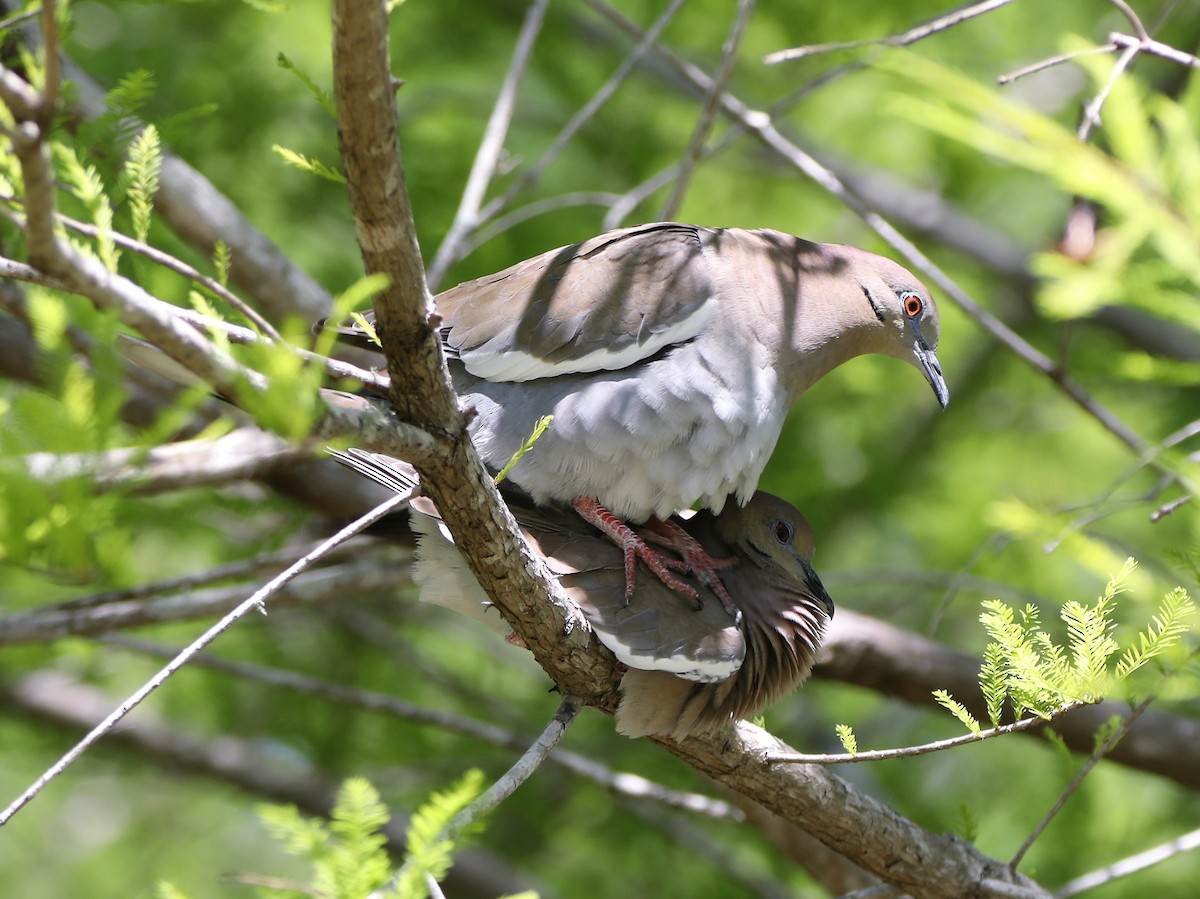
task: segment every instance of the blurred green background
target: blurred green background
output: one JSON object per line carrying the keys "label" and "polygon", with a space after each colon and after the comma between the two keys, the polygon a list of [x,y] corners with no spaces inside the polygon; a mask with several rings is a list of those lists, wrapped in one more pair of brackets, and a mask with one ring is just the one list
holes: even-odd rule
{"label": "blurred green background", "polygon": [[[1066,600],[1091,601],[1130,554],[1142,564],[1117,617],[1141,627],[1168,588],[1195,585],[1199,515],[1193,503],[1152,525],[1149,513],[1179,494],[1102,427],[938,292],[943,325],[939,355],[951,388],[951,407],[941,414],[921,377],[893,359],[859,358],[821,381],[798,402],[761,485],[797,503],[814,526],[820,572],[840,607],[865,612],[975,655],[983,650],[979,600],[1034,601],[1058,636],[1057,607]],[[868,201],[900,207],[894,221],[986,309],[1003,319],[1152,445],[1198,417],[1200,318],[1193,272],[1113,287],[1119,309],[1070,320],[1049,314],[1024,264],[1060,240],[1073,200],[1062,173],[1033,173],[904,114],[903,97],[953,107],[953,100],[886,69],[854,68],[822,84],[837,67],[873,60],[870,47],[766,67],[762,55],[788,46],[875,38],[903,31],[941,11],[927,2],[776,3],[761,2],[744,40],[730,89],[757,110],[807,84],[811,88],[776,124],[806,150],[854,175]],[[138,112],[159,125],[170,148],[204,174],[303,269],[335,293],[362,273],[343,187],[284,165],[273,144],[337,165],[335,123],[277,58],[282,52],[320,85],[331,85],[328,5],[306,1],[270,11],[232,2],[129,3],[77,2],[66,50],[104,88],[144,68],[157,86]],[[0,893],[32,899],[152,896],[157,880],[171,880],[195,899],[252,894],[226,877],[248,871],[302,879],[304,871],[264,834],[250,792],[111,739],[99,745],[0,832]],[[546,722],[557,704],[547,679],[525,654],[404,592],[251,615],[218,642],[215,655],[285,668],[530,730]],[[472,765],[498,776],[514,758],[509,750],[340,704],[197,668],[183,671],[134,716],[216,751],[253,749],[265,775],[369,776],[398,815]],[[329,527],[259,483],[162,495],[79,501],[78,552],[0,563],[0,607],[15,611],[247,558]],[[508,0],[405,0],[391,16],[406,178],[427,263],[450,224],[526,8]],[[752,888],[603,790],[546,766],[496,813],[480,843],[550,896],[742,896]],[[1008,859],[1079,767],[1048,743],[1013,738],[915,760],[839,768],[838,773],[931,830],[975,830],[982,851]],[[623,193],[680,158],[698,116],[699,95],[653,55],[591,120],[522,202],[577,191]],[[1166,779],[1101,764],[1034,847],[1022,869],[1049,887],[1196,827],[1199,799]],[[745,136],[698,168],[678,219],[707,225],[772,228],[894,255],[850,210]],[[494,194],[513,182],[621,62],[632,43],[583,2],[553,2],[524,80]],[[95,686],[117,702],[156,670],[156,661],[81,638],[0,651],[0,794],[7,803],[79,736],[11,700],[34,671]],[[1096,0],[1014,4],[919,43],[911,51],[982,84],[1060,51],[1071,34],[1096,43],[1128,25],[1115,9]],[[834,723],[852,723],[864,749],[949,737],[961,729],[949,717],[818,678],[767,713],[767,726],[803,751],[837,751]],[[68,355],[46,347],[47,387],[3,383],[5,454],[112,447],[146,439],[115,420],[119,384],[99,365],[96,408],[112,408],[107,422],[66,436],[59,421]],[[442,288],[604,230],[604,208],[568,206],[505,230],[454,266]],[[708,790],[695,774],[648,743],[621,739],[604,716],[586,711],[564,741],[569,748],[677,787]],[[1079,67],[1064,64],[1000,89],[1001,95],[1073,128],[1096,83]],[[750,875],[772,877],[800,896],[824,894],[750,827],[690,820]],[[718,64],[733,4],[691,0],[664,35],[673,51],[710,71]],[[1194,125],[1200,94],[1182,67],[1144,57],[1125,78],[1136,110],[1170,97]],[[1088,894],[1103,898],[1190,895],[1200,863],[1193,853]],[[1191,52],[1200,37],[1197,3],[1135,2],[1160,41]],[[1134,171],[1187,225],[1200,220],[1187,191],[1200,157],[1176,146],[1161,183]],[[1156,708],[1195,718],[1199,713],[1194,666],[1172,678]],[[125,260],[151,292],[183,302],[179,279]],[[143,632],[164,644],[183,645],[203,628],[197,621]],[[73,299],[66,307],[74,324],[102,336],[112,326]],[[5,495],[8,533],[27,526],[15,485]],[[662,4],[622,1],[614,5],[647,26]],[[151,240],[200,264],[203,260],[157,224]],[[666,192],[657,193],[624,223],[655,220]],[[1194,479],[1193,440],[1167,458]],[[1014,262],[1008,270],[961,247],[970,241]],[[1101,211],[1101,227],[1119,233],[1124,222]]]}

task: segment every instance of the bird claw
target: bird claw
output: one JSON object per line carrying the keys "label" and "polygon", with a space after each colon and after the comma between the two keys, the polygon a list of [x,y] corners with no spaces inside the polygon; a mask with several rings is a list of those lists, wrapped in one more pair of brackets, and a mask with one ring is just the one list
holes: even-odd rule
{"label": "bird claw", "polygon": [[685,596],[695,611],[703,607],[697,589],[672,572],[692,573],[718,597],[723,609],[739,623],[742,615],[715,571],[737,564],[736,558],[712,558],[700,543],[677,524],[652,517],[645,526],[661,538],[664,545],[680,553],[682,559],[672,558],[653,548],[625,523],[594,499],[580,497],[572,505],[580,515],[612,539],[623,549],[626,586],[625,593],[626,603],[632,598],[636,583],[636,566],[639,559],[669,588]]}

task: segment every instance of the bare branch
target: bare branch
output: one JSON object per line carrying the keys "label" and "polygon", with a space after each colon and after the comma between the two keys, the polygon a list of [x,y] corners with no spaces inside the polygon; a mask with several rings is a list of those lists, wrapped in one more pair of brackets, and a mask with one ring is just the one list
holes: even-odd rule
{"label": "bare branch", "polygon": [[1096,888],[1118,879],[1131,875],[1182,853],[1200,848],[1200,828],[1151,849],[1129,856],[1103,868],[1074,879],[1055,891],[1054,896],[1058,899],[1065,899]]}
{"label": "bare branch", "polygon": [[265,610],[265,603],[283,586],[331,550],[383,517],[407,503],[409,494],[398,493],[327,540],[258,590],[206,631],[115,709],[70,750],[51,766],[0,814],[0,828],[4,825],[89,748],[108,732],[123,718],[205,647],[247,613],[254,609]]}
{"label": "bare branch", "polygon": [[1111,43],[1102,46],[1058,54],[997,77],[997,84],[1006,85],[1022,78],[1079,58],[1092,55],[1099,55],[1113,52],[1116,48],[1116,43]]}
{"label": "bare branch", "polygon": [[[107,236],[118,246],[127,249],[204,287],[248,319],[264,334],[277,343],[284,343],[283,338],[273,325],[220,282],[179,259],[154,247],[117,232],[107,232]],[[57,218],[74,231],[92,237],[99,235],[99,228],[61,214]]]}
{"label": "bare branch", "polygon": [[511,186],[500,196],[492,200],[479,215],[480,223],[488,221],[509,205],[514,197],[538,182],[542,174],[575,135],[595,114],[625,80],[676,14],[686,0],[670,0],[667,6],[646,32],[638,38],[638,42],[606,82],[571,119],[534,164],[521,173]]}
{"label": "bare branch", "polygon": [[742,721],[724,735],[705,740],[689,739],[679,744],[666,738],[656,742],[698,769],[812,834],[819,840],[888,883],[926,899],[959,899],[963,896],[996,896],[1014,886],[1021,897],[1049,897],[1048,893],[1024,876],[1008,872],[1003,864],[983,855],[964,841],[949,835],[933,835],[816,765],[794,765],[784,769],[764,763],[766,758],[794,751],[779,740],[751,724]]}
{"label": "bare branch", "polygon": [[577,697],[566,696],[562,700],[553,718],[542,733],[510,769],[475,801],[452,819],[447,828],[447,835],[452,839],[458,836],[473,823],[481,819],[497,807],[534,773],[548,757],[577,716],[583,705]]}
{"label": "bare branch", "polygon": [[1146,710],[1155,697],[1151,697],[1141,702],[1126,715],[1121,723],[1093,753],[1076,774],[1072,780],[1033,829],[1014,855],[1010,862],[1010,868],[1015,871],[1029,849],[1094,768],[1127,734],[1135,722]]}
{"label": "bare branch", "polygon": [[428,281],[435,287],[440,284],[449,268],[459,256],[459,249],[464,239],[475,227],[479,219],[479,211],[502,150],[514,108],[518,89],[527,67],[548,5],[548,0],[533,0],[527,11],[510,64],[475,157],[469,177],[453,221],[437,252],[428,274]]}
{"label": "bare branch", "polygon": [[[440,709],[422,707],[393,696],[359,689],[306,676],[298,673],[255,664],[225,660],[206,654],[193,660],[193,666],[229,674],[245,680],[259,683],[436,727],[506,748],[522,752],[529,746],[530,738],[510,730]],[[624,798],[652,802],[719,820],[740,821],[745,818],[738,809],[721,800],[699,794],[672,789],[633,773],[614,770],[595,760],[560,747],[549,756],[549,761]],[[125,636],[106,636],[98,638],[106,644],[145,654],[169,658],[176,654],[176,648]]]}
{"label": "bare branch", "polygon": [[[1131,64],[1140,51],[1140,46],[1128,46],[1121,53],[1108,76],[1106,81],[1094,98],[1085,105],[1081,121],[1076,133],[1079,140],[1085,143],[1089,138],[1092,130],[1100,125],[1100,112],[1109,94],[1117,81]],[[1119,2],[1119,0],[1110,0],[1110,2]]]}
{"label": "bare branch", "polygon": [[115,449],[104,452],[72,454],[36,453],[23,457],[28,475],[48,484],[76,477],[90,477],[97,491],[104,492],[126,488],[142,495],[258,477],[269,470],[315,456],[314,449],[295,446],[272,434],[248,428],[241,428],[214,440],[196,440],[147,448],[140,447]]}
{"label": "bare branch", "polygon": [[[176,778],[180,771],[209,777],[273,801],[291,803],[309,814],[331,817],[337,785],[324,773],[304,762],[298,754],[287,767],[254,742],[229,733],[203,739],[144,716],[127,720],[109,737],[109,741],[161,766]],[[0,689],[0,703],[6,708],[45,722],[74,729],[91,729],[113,705],[112,697],[58,673],[38,672]],[[502,860],[485,849],[468,848],[455,855],[455,864],[445,883],[459,895],[494,897],[498,892],[515,893],[530,886]],[[400,855],[405,849],[407,818],[397,814],[381,828],[392,854]]]}
{"label": "bare branch", "polygon": [[829,52],[875,45],[892,46],[907,46],[973,18],[980,16],[1013,2],[1013,0],[986,0],[982,2],[968,6],[897,35],[879,39],[860,41],[830,43],[777,51],[763,58],[766,64],[774,64]]}
{"label": "bare branch", "polygon": [[[0,617],[0,645],[13,645],[54,640],[69,636],[93,636],[136,627],[211,617],[235,610],[244,599],[247,588],[243,585],[199,590],[190,589],[155,600],[108,598],[104,602],[91,604],[62,603]],[[271,598],[272,608],[339,601],[349,593],[393,589],[411,584],[411,574],[403,564],[384,566],[378,556],[305,572],[280,588]]]}
{"label": "bare branch", "polygon": [[1140,39],[1118,33],[1112,33],[1109,40],[1117,46],[1126,47],[1136,46],[1139,51],[1148,53],[1190,68],[1200,68],[1200,57],[1184,52],[1155,40],[1148,39]]}
{"label": "bare branch", "polygon": [[673,219],[681,206],[693,171],[701,156],[701,152],[714,125],[719,111],[719,101],[733,73],[742,37],[756,6],[756,0],[739,0],[735,18],[723,47],[721,60],[706,98],[699,119],[680,163],[677,176],[670,195],[664,204],[658,218],[665,221]]}
{"label": "bare branch", "polygon": [[387,50],[387,24],[382,4],[339,0],[334,5],[334,68],[340,130],[348,185],[366,271],[388,273],[392,285],[375,297],[376,324],[388,361],[391,380],[390,397],[401,417],[441,436],[442,454],[418,463],[424,488],[438,507],[482,587],[546,669],[552,673],[564,693],[584,696],[591,703],[601,702],[597,688],[612,691],[614,659],[582,651],[588,632],[586,622],[551,578],[543,562],[524,543],[465,432],[465,421],[450,387],[433,321],[399,156]]}
{"label": "bare branch", "polygon": [[[821,659],[813,676],[857,685],[884,695],[932,708],[938,708],[931,691],[946,688],[977,717],[987,716],[986,705],[978,685],[979,660],[882,621],[840,608],[824,640]],[[1109,760],[1163,776],[1191,789],[1200,789],[1200,721],[1150,710],[1145,711],[1127,736],[1108,755]],[[1076,709],[1050,725],[1073,751],[1089,754],[1094,750],[1094,733],[1115,715],[1128,714],[1128,706],[1113,700]]]}
{"label": "bare branch", "polygon": [[893,749],[860,751],[856,753],[820,754],[802,754],[768,757],[767,762],[775,763],[840,764],[901,758],[917,756],[978,742],[999,736],[1044,727],[1051,721],[1088,703],[1081,701],[1066,704],[1046,717],[1032,717],[982,730],[978,733],[970,733],[956,737],[924,744]]}

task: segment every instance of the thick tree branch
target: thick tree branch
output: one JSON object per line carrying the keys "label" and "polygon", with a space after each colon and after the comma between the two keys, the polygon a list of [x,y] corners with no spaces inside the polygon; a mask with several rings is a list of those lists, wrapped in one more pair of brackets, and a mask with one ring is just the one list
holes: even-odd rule
{"label": "thick tree branch", "polygon": [[525,545],[467,437],[464,417],[449,384],[436,333],[400,161],[387,43],[386,18],[383,3],[340,0],[334,4],[334,70],[340,134],[350,197],[366,271],[387,273],[391,285],[375,297],[377,329],[388,358],[392,401],[401,417],[439,436],[442,452],[424,463],[413,460],[422,474],[424,487],[440,510],[481,585],[562,689],[593,703],[604,698],[594,694],[599,683],[611,690],[613,662],[582,651],[587,640],[562,637],[564,618],[568,633],[586,634],[588,626],[551,579],[543,563]]}

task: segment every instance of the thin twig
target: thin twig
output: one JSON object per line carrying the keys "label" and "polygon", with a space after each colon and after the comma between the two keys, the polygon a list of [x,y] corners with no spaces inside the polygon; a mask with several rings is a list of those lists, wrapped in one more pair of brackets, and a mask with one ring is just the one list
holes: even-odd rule
{"label": "thin twig", "polygon": [[104,451],[67,454],[51,453],[33,453],[20,458],[28,477],[48,485],[79,477],[87,478],[99,494],[123,489],[142,495],[160,493],[192,487],[218,485],[255,478],[274,469],[318,457],[321,451],[315,447],[291,444],[276,435],[253,428],[240,428],[215,439],[187,440],[150,447],[122,447]]}
{"label": "thin twig", "polygon": [[[467,828],[494,810],[538,769],[576,718],[582,706],[581,700],[573,696],[564,696],[553,718],[539,737],[506,773],[473,802],[454,816],[438,838],[454,840]],[[411,860],[405,863],[392,879],[394,884],[409,867]]]}
{"label": "thin twig", "polygon": [[1147,30],[1137,14],[1134,11],[1124,0],[1109,0],[1107,1],[1125,16],[1139,41],[1146,42],[1150,40]]}
{"label": "thin twig", "polygon": [[996,80],[999,85],[1007,85],[1019,79],[1045,70],[1052,67],[1086,56],[1110,53],[1114,51],[1117,47],[1116,43],[1110,43],[1102,46],[1073,51],[1055,55],[1023,67],[1004,75],[998,76]]}
{"label": "thin twig", "polygon": [[972,6],[965,7],[902,33],[885,38],[846,42],[836,42],[777,51],[766,56],[763,62],[769,65],[829,52],[875,45],[892,46],[907,46],[973,18],[980,16],[1013,2],[1013,0],[985,0]]}
{"label": "thin twig", "polygon": [[1118,58],[1109,74],[1105,83],[1094,97],[1085,105],[1081,121],[1076,133],[1077,138],[1082,142],[1086,142],[1089,138],[1093,129],[1101,124],[1100,119],[1100,112],[1112,89],[1125,71],[1129,67],[1140,51],[1140,45],[1126,47]]}
{"label": "thin twig", "polygon": [[39,105],[38,124],[43,131],[49,130],[57,113],[61,82],[61,69],[59,55],[59,34],[57,18],[58,8],[57,0],[44,0],[41,9],[41,17],[40,21],[44,54],[43,86]]}
{"label": "thin twig", "polygon": [[[293,563],[300,553],[307,553],[319,544],[314,543],[304,548],[291,547],[258,555],[250,559],[216,566],[198,572],[116,590],[96,593],[63,602],[39,605],[36,611],[42,613],[66,612],[97,607],[114,603],[148,599],[157,596],[176,593],[189,593],[198,588],[222,581],[242,580],[268,569],[274,569]],[[338,558],[342,552],[326,555],[325,561],[332,561]]]}
{"label": "thin twig", "polygon": [[1046,717],[1036,716],[972,733],[916,746],[884,750],[871,750],[854,753],[822,754],[791,754],[770,756],[765,760],[771,763],[796,763],[839,764],[902,758],[922,755],[976,742],[1003,735],[1045,726],[1053,719],[1090,703],[1077,701],[1063,705]]}
{"label": "thin twig", "polygon": [[756,5],[756,0],[739,0],[735,18],[722,49],[722,57],[695,128],[679,165],[678,173],[670,195],[664,204],[658,218],[661,222],[675,218],[684,198],[694,170],[720,109],[720,99],[733,73],[741,40]]}
{"label": "thin twig", "polygon": [[[223,284],[210,276],[206,275],[187,263],[161,250],[116,231],[105,231],[105,236],[121,247],[135,253],[204,287],[244,316],[269,338],[277,343],[284,344],[284,339],[271,323]],[[102,230],[93,225],[73,219],[60,213],[58,217],[66,226],[79,233],[95,238]]]}
{"label": "thin twig", "polygon": [[[148,600],[123,600],[81,608],[57,605],[45,609],[37,608],[0,617],[0,645],[15,645],[49,641],[71,636],[92,636],[135,627],[212,617],[236,608],[246,593],[243,585],[193,590],[185,589],[176,594]],[[336,602],[350,591],[361,592],[392,590],[411,584],[411,576],[402,557],[398,565],[381,564],[380,556],[369,555],[365,558],[308,571],[284,586],[273,596],[272,605],[279,608],[291,605]]]}
{"label": "thin twig", "polygon": [[[393,696],[321,680],[298,673],[257,664],[221,659],[207,654],[193,660],[193,666],[228,674],[242,679],[296,692],[348,706],[352,706],[435,727],[508,749],[524,750],[529,744],[529,737],[508,729],[441,709],[425,708]],[[722,800],[696,793],[675,790],[630,772],[616,771],[588,757],[561,748],[548,759],[553,763],[624,798],[651,802],[720,820],[740,822],[746,817],[737,808]],[[143,654],[171,658],[177,653],[177,648],[123,635],[97,637],[100,642]]]}
{"label": "thin twig", "polygon": [[1069,881],[1054,893],[1055,899],[1064,899],[1104,885],[1115,880],[1131,875],[1182,853],[1200,848],[1200,828],[1152,848],[1127,857],[1097,870]]}
{"label": "thin twig", "polygon": [[476,226],[479,220],[479,211],[503,149],[505,139],[515,106],[517,92],[525,73],[548,6],[548,0],[533,0],[527,11],[510,64],[478,149],[454,219],[428,270],[427,281],[434,293],[450,267],[459,257],[459,249],[463,240]]}
{"label": "thin twig", "polygon": [[[724,93],[721,100],[725,113],[742,124],[761,142],[856,214],[888,244],[938,287],[986,333],[1027,364],[1048,378],[1062,392],[1124,444],[1139,454],[1146,449],[1146,441],[1091,395],[1067,376],[1051,359],[1036,349],[995,316],[983,308],[940,268],[885,219],[862,201],[836,174],[779,132],[766,114],[752,109],[730,93]],[[657,53],[687,80],[704,90],[711,86],[711,78],[697,67],[682,61],[667,49],[656,45]],[[624,30],[642,37],[641,29],[603,0],[585,0],[586,4],[600,12]],[[1156,464],[1155,468],[1175,478],[1181,477],[1164,465]]]}
{"label": "thin twig", "polygon": [[446,899],[445,895],[442,891],[440,886],[431,873],[426,872],[424,878],[426,887],[429,892],[431,899]]}
{"label": "thin twig", "polygon": [[41,5],[4,19],[0,20],[0,31],[6,30],[14,26],[38,17],[41,13]]}
{"label": "thin twig", "polygon": [[[247,328],[205,316],[195,311],[175,306],[152,297],[153,304],[165,314],[188,324],[197,330],[221,333],[233,343],[244,345],[259,343],[266,338]],[[335,378],[349,378],[380,390],[386,390],[388,381],[377,372],[367,370],[346,362],[328,357],[285,343],[280,343],[292,352],[307,360],[321,365],[329,375]],[[0,278],[36,284],[69,293],[73,289],[60,280],[26,264],[0,256]]]}
{"label": "thin twig", "polygon": [[1128,732],[1134,723],[1149,706],[1154,697],[1150,697],[1138,704],[1131,712],[1084,764],[1076,775],[1033,829],[1009,862],[1010,871],[1015,872],[1025,855],[1037,839],[1094,768]]}
{"label": "thin twig", "polygon": [[576,718],[582,707],[582,702],[578,697],[564,696],[553,718],[539,737],[508,771],[477,799],[453,818],[446,829],[452,839],[459,835],[468,827],[485,816],[497,807],[506,799],[540,767]]}
{"label": "thin twig", "polygon": [[577,206],[592,205],[609,208],[620,199],[621,195],[611,193],[590,191],[568,193],[536,200],[492,220],[488,225],[479,228],[462,241],[461,253],[464,258],[502,233],[525,221],[552,212]]}
{"label": "thin twig", "polygon": [[479,214],[479,223],[487,222],[510,204],[513,198],[539,181],[544,171],[558,156],[573,137],[595,114],[625,80],[676,14],[686,0],[670,0],[669,4],[646,32],[640,36],[638,42],[610,77],[568,122],[538,159],[528,168],[523,171],[502,195],[492,200]]}
{"label": "thin twig", "polygon": [[270,581],[206,631],[123,702],[98,725],[48,769],[0,814],[0,827],[4,826],[29,802],[131,711],[198,653],[248,612],[255,609],[265,610],[265,603],[277,590],[330,551],[375,522],[405,505],[411,497],[411,493],[398,493],[339,532]]}
{"label": "thin twig", "polygon": [[1119,33],[1112,33],[1109,40],[1118,46],[1127,47],[1135,46],[1141,51],[1190,68],[1200,68],[1200,57],[1177,49],[1168,45],[1152,39],[1140,40],[1135,37]]}

